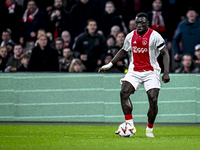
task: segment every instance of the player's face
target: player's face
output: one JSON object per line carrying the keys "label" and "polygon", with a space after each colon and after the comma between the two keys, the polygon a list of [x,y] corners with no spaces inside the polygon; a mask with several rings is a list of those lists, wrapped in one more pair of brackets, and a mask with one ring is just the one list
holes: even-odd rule
{"label": "player's face", "polygon": [[135,22],[136,27],[138,34],[143,34],[147,31],[149,22],[148,21],[145,17],[136,17]]}

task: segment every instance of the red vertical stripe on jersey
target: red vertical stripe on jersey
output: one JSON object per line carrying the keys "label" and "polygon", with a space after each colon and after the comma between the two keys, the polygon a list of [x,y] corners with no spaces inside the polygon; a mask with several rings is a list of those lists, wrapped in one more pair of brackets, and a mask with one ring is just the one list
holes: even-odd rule
{"label": "red vertical stripe on jersey", "polygon": [[134,71],[142,72],[147,71],[152,71],[154,70],[152,66],[151,67],[149,52],[149,42],[150,36],[153,31],[153,30],[149,28],[147,32],[143,35],[140,36],[137,32],[137,30],[135,30],[133,35],[131,43],[133,56]]}

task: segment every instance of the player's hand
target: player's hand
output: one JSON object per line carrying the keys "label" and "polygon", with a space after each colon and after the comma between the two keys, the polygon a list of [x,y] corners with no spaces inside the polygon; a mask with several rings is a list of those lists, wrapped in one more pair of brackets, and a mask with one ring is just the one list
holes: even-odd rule
{"label": "player's hand", "polygon": [[100,73],[105,73],[105,71],[109,69],[113,66],[112,62],[109,63],[101,67],[98,71],[98,73],[102,72]]}
{"label": "player's hand", "polygon": [[164,73],[162,77],[162,82],[165,83],[169,82],[170,80],[169,74],[168,73]]}

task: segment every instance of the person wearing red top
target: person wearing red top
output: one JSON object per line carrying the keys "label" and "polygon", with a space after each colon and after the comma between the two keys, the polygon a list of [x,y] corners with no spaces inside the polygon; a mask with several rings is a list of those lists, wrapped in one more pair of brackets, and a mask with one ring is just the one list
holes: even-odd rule
{"label": "person wearing red top", "polygon": [[140,13],[136,15],[135,21],[136,29],[131,32],[126,36],[123,47],[119,51],[111,61],[110,63],[101,67],[98,72],[104,72],[112,67],[118,61],[123,58],[128,51],[131,51],[132,56],[132,60],[129,65],[128,73],[120,80],[122,87],[120,92],[121,104],[123,112],[125,116],[125,119],[127,123],[131,124],[134,134],[136,131],[134,124],[132,114],[133,107],[129,96],[139,89],[143,83],[148,97],[149,105],[148,113],[147,114],[148,118],[148,122],[146,130],[146,137],[154,137],[153,132],[153,126],[158,112],[158,108],[157,103],[160,87],[160,81],[159,77],[161,70],[157,61],[157,58],[160,53],[163,55],[164,73],[162,77],[162,82],[166,83],[170,81],[169,72],[169,56],[167,48],[164,42],[164,40],[161,36],[157,31],[153,30],[148,27],[149,23],[148,17],[146,13]]}

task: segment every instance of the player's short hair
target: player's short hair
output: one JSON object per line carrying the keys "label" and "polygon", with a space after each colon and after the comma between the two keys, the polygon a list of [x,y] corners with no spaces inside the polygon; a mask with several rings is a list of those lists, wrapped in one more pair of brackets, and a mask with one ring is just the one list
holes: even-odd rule
{"label": "player's short hair", "polygon": [[143,12],[139,13],[135,16],[138,17],[145,17],[149,22],[149,18],[147,14]]}

